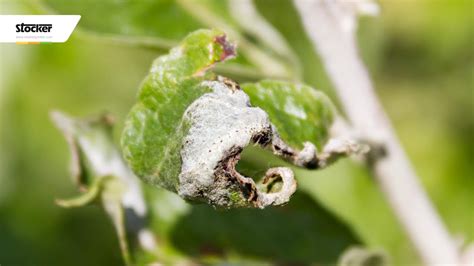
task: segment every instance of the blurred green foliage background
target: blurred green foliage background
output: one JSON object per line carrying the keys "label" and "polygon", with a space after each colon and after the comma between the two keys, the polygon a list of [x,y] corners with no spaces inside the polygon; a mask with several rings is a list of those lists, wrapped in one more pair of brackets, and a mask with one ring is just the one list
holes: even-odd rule
{"label": "blurred green foliage background", "polygon": [[[0,44],[0,265],[42,264],[93,265],[116,265],[121,263],[118,245],[112,226],[100,208],[93,206],[72,210],[61,209],[54,204],[55,198],[77,194],[68,172],[69,155],[66,143],[47,117],[51,109],[60,109],[76,116],[85,116],[108,111],[117,117],[116,136],[118,137],[125,116],[134,101],[137,88],[152,62],[162,51],[103,40],[83,33],[76,33],[64,44],[28,45]],[[412,1],[382,0],[379,18],[361,18],[359,30],[361,52],[377,87],[377,91],[424,186],[451,233],[467,242],[474,242],[474,148],[473,67],[474,27],[473,2],[440,0]],[[347,160],[343,160],[326,170],[315,172],[296,170],[301,192],[296,198],[295,203],[307,197],[313,202],[298,213],[329,213],[339,220],[322,220],[325,225],[310,227],[319,216],[296,215],[289,217],[281,216],[276,209],[262,212],[267,223],[271,223],[273,217],[289,225],[293,219],[307,219],[293,224],[311,236],[315,243],[300,242],[305,237],[303,233],[285,236],[288,247],[270,247],[259,253],[241,247],[245,245],[226,245],[236,253],[249,253],[258,258],[276,252],[285,252],[298,258],[315,259],[308,255],[319,250],[301,251],[306,245],[326,247],[333,245],[340,249],[331,232],[317,230],[350,230],[347,239],[387,251],[394,264],[416,263],[418,258],[374,182],[363,167]],[[328,78],[301,27],[296,12],[289,1],[279,0],[269,5],[267,1],[260,0],[256,2],[260,12],[283,34],[303,65],[305,82],[327,92],[335,99]],[[177,223],[170,238],[180,252],[194,255],[196,247],[182,232],[188,232],[197,239],[209,237],[200,231],[184,229],[209,225],[201,217],[216,215],[212,228],[222,228],[239,217],[259,217],[259,213],[217,213],[199,205]],[[103,23],[105,32],[115,16],[105,14],[107,7],[93,2],[96,11],[84,12],[78,26]],[[26,1],[0,0],[0,14],[29,14],[38,12],[37,4]],[[157,31],[179,39],[188,29],[173,30],[169,25],[175,17],[153,23]],[[153,22],[153,9],[137,8],[150,1],[137,1],[133,6],[134,15],[143,16]],[[246,167],[269,164],[265,157],[254,157],[249,151]],[[59,1],[51,1],[62,13],[74,13],[74,5]],[[262,245],[273,241],[270,235],[258,234],[258,230],[252,233],[257,238],[255,242]],[[110,10],[125,21],[130,13],[122,9]],[[227,74],[241,81],[246,81],[246,76]],[[183,18],[194,28],[192,18]],[[218,229],[211,234],[219,235]],[[330,254],[330,248],[323,253]]]}

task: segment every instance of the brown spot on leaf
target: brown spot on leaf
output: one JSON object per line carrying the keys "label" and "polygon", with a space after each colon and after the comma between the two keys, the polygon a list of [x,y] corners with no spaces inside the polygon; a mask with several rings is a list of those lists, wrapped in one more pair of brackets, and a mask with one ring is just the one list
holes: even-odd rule
{"label": "brown spot on leaf", "polygon": [[222,35],[215,37],[215,42],[221,45],[224,53],[221,56],[220,60],[223,61],[230,57],[234,57],[236,55],[235,46],[235,45],[228,41],[227,41],[225,33],[224,35]]}

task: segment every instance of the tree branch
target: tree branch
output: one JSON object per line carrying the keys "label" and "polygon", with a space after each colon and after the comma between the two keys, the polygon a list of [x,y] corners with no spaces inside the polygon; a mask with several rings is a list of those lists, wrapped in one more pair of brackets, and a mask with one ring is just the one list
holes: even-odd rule
{"label": "tree branch", "polygon": [[453,240],[444,227],[439,217],[418,181],[417,177],[396,136],[389,120],[375,94],[373,85],[366,69],[358,53],[355,34],[356,22],[356,11],[376,12],[378,7],[367,1],[294,0],[294,4],[300,15],[305,29],[313,44],[314,48],[320,55],[327,71],[335,87],[347,115],[353,125],[368,141],[382,144],[385,151],[384,156],[375,157],[370,166],[373,173],[388,201],[426,265],[445,264],[455,264],[459,262],[458,253]]}

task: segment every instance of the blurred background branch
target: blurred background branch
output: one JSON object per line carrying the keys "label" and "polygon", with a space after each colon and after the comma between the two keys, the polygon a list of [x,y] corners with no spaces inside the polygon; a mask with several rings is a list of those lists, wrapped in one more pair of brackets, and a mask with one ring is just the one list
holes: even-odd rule
{"label": "blurred background branch", "polygon": [[320,55],[342,103],[343,109],[357,131],[361,133],[362,137],[377,145],[381,145],[384,150],[383,154],[375,154],[369,163],[374,175],[398,218],[404,227],[426,265],[433,265],[446,264],[455,265],[459,263],[459,257],[457,248],[419,182],[417,177],[377,97],[371,80],[358,51],[355,34],[357,26],[358,13],[368,13],[372,15],[378,13],[378,6],[373,2],[366,0],[353,1],[293,0],[300,14],[306,32],[313,42],[314,48]]}

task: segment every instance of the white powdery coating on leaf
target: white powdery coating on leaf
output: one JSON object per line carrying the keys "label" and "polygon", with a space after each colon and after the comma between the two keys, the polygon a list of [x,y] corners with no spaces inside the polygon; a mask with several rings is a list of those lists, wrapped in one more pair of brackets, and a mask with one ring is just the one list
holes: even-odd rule
{"label": "white powdery coating on leaf", "polygon": [[290,97],[289,96],[286,100],[284,107],[284,111],[289,114],[297,117],[302,119],[306,119],[307,117],[307,115],[304,109],[296,104],[294,101],[294,99]]}
{"label": "white powdery coating on leaf", "polygon": [[178,193],[185,198],[192,198],[201,197],[208,198],[216,195],[201,195],[215,183],[214,174],[216,167],[220,161],[228,156],[228,151],[235,147],[243,148],[251,142],[253,136],[261,132],[266,132],[272,128],[267,114],[261,108],[250,107],[249,98],[242,90],[231,91],[226,85],[216,81],[207,81],[202,85],[212,88],[213,92],[205,94],[198,99],[188,107],[185,116],[192,124],[181,151],[182,163],[182,169],[179,178],[180,187]]}

